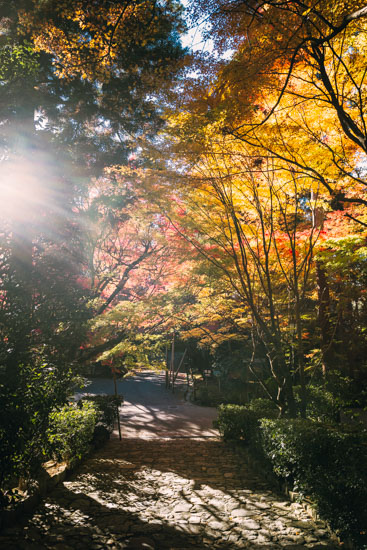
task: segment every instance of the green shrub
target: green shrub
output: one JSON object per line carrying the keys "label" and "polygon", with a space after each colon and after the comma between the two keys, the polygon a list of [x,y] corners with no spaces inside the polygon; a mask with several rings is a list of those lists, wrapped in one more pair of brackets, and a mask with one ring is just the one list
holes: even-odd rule
{"label": "green shrub", "polygon": [[217,423],[219,430],[224,439],[246,441],[257,458],[270,466],[277,475],[287,480],[292,487],[302,495],[308,495],[315,504],[320,517],[325,520],[342,536],[351,536],[360,548],[367,548],[366,534],[367,518],[367,432],[358,431],[354,428],[335,424],[324,424],[302,419],[275,419],[278,411],[269,400],[256,399],[246,406],[232,405],[220,405]]}
{"label": "green shrub", "polygon": [[[335,422],[339,419],[340,403],[340,399],[334,396],[333,393],[320,386],[308,386],[306,389],[306,397],[307,401],[306,412],[306,417],[321,422]],[[294,391],[295,399],[299,409],[300,409],[301,397],[301,386],[295,386]]]}
{"label": "green shrub", "polygon": [[222,402],[222,397],[217,384],[210,383],[207,385],[202,382],[196,385],[195,394],[195,402],[196,402],[203,406],[216,406]]}
{"label": "green shrub", "polygon": [[269,399],[263,398],[256,398],[251,400],[247,406],[249,410],[253,411],[260,414],[267,418],[274,418],[279,412],[277,407],[275,403]]}
{"label": "green shrub", "polygon": [[21,364],[16,367],[11,379],[2,367],[0,358],[0,401],[1,405],[0,426],[0,509],[12,500],[12,490],[17,487],[20,479],[30,481],[37,479],[42,469],[42,464],[47,460],[48,444],[47,431],[49,423],[49,416],[56,406],[63,404],[69,391],[72,378],[72,370],[66,367],[64,371],[46,363],[41,366],[35,358],[33,365]]}
{"label": "green shrub", "polygon": [[249,410],[246,406],[236,405],[219,405],[217,424],[220,433],[225,440],[248,440],[256,427],[258,420],[257,414]]}
{"label": "green shrub", "polygon": [[270,419],[261,419],[260,424],[260,438],[262,450],[267,458],[271,461],[274,472],[293,483],[294,489],[311,497],[317,506],[320,516],[328,521],[331,527],[343,535],[348,535],[359,541],[367,524],[367,438],[365,433],[343,431],[335,426],[329,426],[308,420]]}
{"label": "green shrub", "polygon": [[277,416],[277,410],[266,404],[265,408],[261,408],[259,400],[258,399],[251,409],[251,404],[245,406],[237,405],[220,405],[218,411],[218,416],[217,423],[220,433],[225,440],[241,440],[247,443],[253,440],[258,432],[259,423],[259,419],[271,417],[273,418]]}
{"label": "green shrub", "polygon": [[50,424],[47,433],[52,455],[56,460],[65,460],[72,463],[79,459],[89,450],[98,417],[98,412],[94,404],[90,402],[85,402],[79,407],[72,405],[66,405],[59,410],[53,411],[50,416]]}
{"label": "green shrub", "polygon": [[90,402],[94,404],[97,410],[98,415],[97,420],[97,424],[102,424],[110,433],[113,429],[114,425],[117,420],[117,414],[118,408],[123,402],[122,396],[108,395],[86,395],[79,401],[78,406],[82,406],[82,404],[86,402]]}

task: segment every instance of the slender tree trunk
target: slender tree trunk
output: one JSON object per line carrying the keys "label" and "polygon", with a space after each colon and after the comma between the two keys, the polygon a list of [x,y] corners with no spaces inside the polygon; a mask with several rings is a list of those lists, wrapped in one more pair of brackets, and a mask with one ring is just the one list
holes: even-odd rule
{"label": "slender tree trunk", "polygon": [[[318,319],[321,335],[322,372],[325,379],[326,377],[331,365],[332,355],[332,351],[330,317],[330,295],[326,272],[320,261],[316,261],[316,277],[318,297]],[[324,210],[320,207],[315,207],[312,214],[312,220],[314,228],[322,229],[324,226]],[[311,195],[311,200],[315,199],[313,192]]]}
{"label": "slender tree trunk", "polygon": [[273,349],[272,370],[273,377],[277,384],[277,404],[280,411],[280,417],[284,417],[286,413],[289,413],[290,417],[295,418],[297,411],[294,397],[292,376],[287,365],[285,357],[282,350],[281,342],[275,335],[274,342],[271,342],[270,347]]}
{"label": "slender tree trunk", "polygon": [[302,418],[306,418],[306,409],[307,403],[306,388],[304,366],[304,360],[302,338],[302,332],[301,319],[299,297],[297,294],[296,298],[296,302],[295,315],[296,320],[297,340],[297,361],[298,365],[300,382],[301,392],[301,403],[300,410]]}
{"label": "slender tree trunk", "polygon": [[318,298],[318,319],[321,335],[322,370],[323,376],[326,378],[329,371],[332,366],[333,353],[332,349],[331,334],[330,311],[330,298],[329,287],[326,273],[321,263],[317,261],[316,264],[316,274]]}

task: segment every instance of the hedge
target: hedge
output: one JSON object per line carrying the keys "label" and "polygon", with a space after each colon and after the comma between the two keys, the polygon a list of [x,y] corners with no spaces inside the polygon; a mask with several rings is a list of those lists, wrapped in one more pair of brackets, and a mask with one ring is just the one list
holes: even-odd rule
{"label": "hedge", "polygon": [[[328,391],[323,386],[311,386],[306,387],[307,404],[306,409],[306,417],[313,420],[321,422],[336,422],[340,416],[341,400],[334,396],[332,392]],[[293,389],[296,404],[300,412],[301,407],[301,387],[296,385]]]}
{"label": "hedge", "polygon": [[71,464],[82,457],[90,448],[94,432],[98,417],[98,412],[96,407],[93,403],[85,402],[80,408],[75,405],[65,405],[61,409],[53,411],[49,416],[50,424],[47,433],[49,444],[51,454],[55,460],[65,460]]}
{"label": "hedge", "polygon": [[259,427],[259,419],[266,417],[275,418],[278,414],[276,407],[271,401],[263,399],[255,399],[250,404],[245,406],[241,405],[220,405],[218,409],[218,414],[217,425],[220,433],[225,440],[240,440],[249,443],[257,436]]}
{"label": "hedge", "polygon": [[328,522],[330,526],[342,536],[351,536],[359,544],[364,541],[367,524],[367,437],[365,432],[353,432],[343,431],[338,425],[330,426],[308,420],[272,419],[261,419],[260,424],[260,435],[261,447],[266,457],[270,460],[274,472],[292,483],[295,490],[304,495],[308,495],[315,504],[319,515]]}
{"label": "hedge", "polygon": [[319,515],[343,538],[352,538],[359,548],[367,549],[367,431],[334,424],[328,424],[302,419],[275,419],[277,411],[270,405],[255,402],[246,406],[230,405],[223,405],[219,408],[218,425],[220,432],[224,439],[236,440],[247,444],[251,453],[255,455],[257,460],[271,468],[275,474],[286,480],[289,485],[302,496],[307,495],[313,502]]}

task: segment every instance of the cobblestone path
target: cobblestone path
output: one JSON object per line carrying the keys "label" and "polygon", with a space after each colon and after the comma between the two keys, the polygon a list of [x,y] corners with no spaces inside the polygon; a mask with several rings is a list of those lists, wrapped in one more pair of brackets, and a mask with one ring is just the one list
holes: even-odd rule
{"label": "cobblestone path", "polygon": [[25,525],[9,528],[0,536],[0,547],[4,550],[57,550],[178,549],[275,549],[298,550],[309,548],[326,550],[336,547],[321,523],[313,522],[298,504],[292,504],[274,495],[260,478],[250,471],[233,450],[216,438],[131,439],[113,439],[84,463],[72,477],[52,492]]}

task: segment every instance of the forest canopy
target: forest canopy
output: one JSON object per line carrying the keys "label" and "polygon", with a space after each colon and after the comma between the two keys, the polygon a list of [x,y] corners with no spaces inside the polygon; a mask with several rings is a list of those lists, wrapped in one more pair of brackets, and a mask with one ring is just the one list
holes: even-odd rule
{"label": "forest canopy", "polygon": [[44,437],[52,410],[63,405],[73,389],[76,376],[99,364],[120,368],[164,367],[166,349],[174,337],[185,350],[188,368],[199,375],[207,364],[219,374],[224,390],[231,379],[241,388],[233,399],[265,398],[273,402],[280,416],[307,417],[312,387],[332,394],[341,406],[366,407],[367,295],[367,121],[366,53],[367,7],[356,1],[303,0],[193,0],[184,6],[174,0],[0,0],[0,397],[4,413],[0,425],[3,448],[0,483],[6,483],[15,475],[29,475],[43,460]]}

